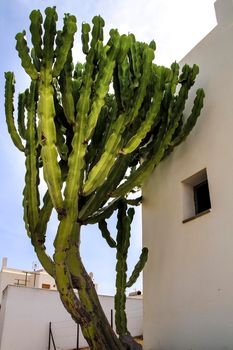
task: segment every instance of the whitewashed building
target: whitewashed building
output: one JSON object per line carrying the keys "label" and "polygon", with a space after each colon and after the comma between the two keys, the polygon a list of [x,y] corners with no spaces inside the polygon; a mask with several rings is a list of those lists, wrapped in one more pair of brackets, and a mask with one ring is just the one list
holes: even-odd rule
{"label": "whitewashed building", "polygon": [[0,271],[0,304],[1,306],[2,294],[5,288],[9,285],[23,286],[28,287],[41,288],[53,290],[57,290],[56,286],[55,281],[45,270],[41,269],[34,269],[30,271],[28,270],[20,270],[22,269],[8,267],[7,262],[7,257],[2,258],[2,267]]}
{"label": "whitewashed building", "polygon": [[[52,336],[57,350],[68,350],[85,347],[87,344],[80,330],[65,309],[60,299],[54,279],[44,270],[26,271],[7,267],[7,258],[2,258],[2,268],[0,272],[0,350],[53,350]],[[137,336],[142,335],[143,329],[143,302],[141,292],[131,292],[126,302],[126,310],[128,322],[128,328],[133,336]],[[108,319],[115,330],[114,315],[114,296],[99,295],[99,300]],[[93,273],[89,274],[93,279]],[[95,284],[96,289],[98,284]]]}
{"label": "whitewashed building", "polygon": [[201,42],[188,53],[180,63],[199,64],[200,72],[195,88],[203,87],[206,94],[204,108],[197,124],[189,137],[156,169],[144,188],[143,217],[143,229],[144,245],[149,247],[149,260],[144,271],[144,350],[233,350],[233,4],[232,0],[217,0],[215,4],[216,15],[218,24]]}
{"label": "whitewashed building", "polygon": [[[54,350],[52,339],[49,329],[51,329],[55,345],[57,350],[68,350],[86,347],[87,343],[79,330],[78,341],[79,346],[77,348],[77,326],[63,306],[59,296],[58,291],[39,288],[34,288],[22,286],[14,286],[8,285],[3,292],[2,303],[0,313],[0,350]],[[142,334],[143,320],[143,303],[142,298],[131,297],[133,298],[127,298],[126,306],[126,310],[128,322],[128,328],[133,336],[137,336]],[[107,318],[111,324],[115,330],[114,317],[114,296],[109,296],[99,295],[99,299]],[[50,337],[50,347],[48,346],[49,342]]]}

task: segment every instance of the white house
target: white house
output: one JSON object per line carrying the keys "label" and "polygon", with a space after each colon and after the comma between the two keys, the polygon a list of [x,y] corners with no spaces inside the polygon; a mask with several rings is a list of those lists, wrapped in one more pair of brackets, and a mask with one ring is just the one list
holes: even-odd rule
{"label": "white house", "polygon": [[[63,306],[58,293],[54,279],[44,270],[28,271],[7,267],[7,258],[3,258],[2,263],[2,268],[0,272],[0,350],[47,350],[49,341],[49,326],[52,331],[56,348],[66,350],[74,349],[77,345],[77,326]],[[140,292],[132,292],[127,299],[126,306],[126,310],[128,322],[128,328],[133,336],[142,335],[143,321],[143,300]],[[99,295],[99,299],[104,311],[112,326],[115,330],[114,315],[114,296]],[[88,346],[80,330],[78,338],[80,348]],[[50,337],[51,345],[50,349],[53,349],[52,340]],[[93,273],[89,274],[93,279]]]}
{"label": "white house", "polygon": [[5,256],[2,260],[2,267],[0,271],[0,304],[1,306],[2,294],[5,288],[9,285],[23,286],[28,287],[41,288],[54,290],[58,289],[56,287],[55,281],[45,270],[41,269],[36,269],[32,271],[27,270],[23,270],[15,268],[11,268],[7,266],[7,259]]}
{"label": "white house", "polygon": [[[77,339],[77,326],[65,309],[60,299],[58,291],[39,288],[34,288],[22,286],[14,286],[8,285],[3,292],[2,304],[0,312],[0,350],[48,350],[49,336],[49,328],[50,322],[55,345],[57,350],[67,350],[76,349]],[[142,325],[143,307],[141,298],[127,298],[126,309],[129,330],[134,337],[142,334]],[[115,329],[114,318],[114,296],[108,296],[100,295],[99,300],[109,321],[112,319],[113,328]],[[79,347],[80,349],[87,345],[85,339],[79,331]],[[51,337],[51,344],[50,350],[54,350]]]}
{"label": "white house", "polygon": [[144,245],[149,247],[150,253],[144,274],[144,350],[233,350],[233,4],[232,0],[217,0],[215,4],[216,15],[218,24],[201,42],[188,53],[180,63],[199,64],[200,72],[195,88],[203,87],[206,94],[204,108],[197,124],[189,137],[156,169],[144,188],[143,217],[143,227]]}

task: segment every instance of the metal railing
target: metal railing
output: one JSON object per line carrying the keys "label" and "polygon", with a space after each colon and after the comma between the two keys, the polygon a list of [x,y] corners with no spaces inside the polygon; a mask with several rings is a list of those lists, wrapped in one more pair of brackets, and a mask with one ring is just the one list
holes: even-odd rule
{"label": "metal railing", "polygon": [[[67,329],[73,328],[69,325],[69,321],[59,321],[57,322],[53,322],[54,326],[52,331],[52,322],[50,322],[49,323],[49,331],[48,346],[48,350],[58,350],[62,348],[64,348],[59,346],[58,347],[59,342],[59,338],[67,337],[67,335],[64,335],[61,331],[64,329],[69,328]],[[73,339],[74,341],[76,336],[75,349],[75,350],[79,350],[79,341],[80,331],[79,326],[77,323],[76,333],[74,327],[73,330]],[[113,329],[114,326],[114,313],[112,308],[110,311],[110,324]],[[61,322],[62,326],[57,327],[57,324],[60,324]],[[56,344],[55,341],[55,337],[56,339]],[[70,333],[69,336],[70,338]]]}
{"label": "metal railing", "polygon": [[54,350],[57,350],[54,339],[53,335],[52,330],[51,322],[49,322],[49,335],[48,346],[48,350],[51,350],[51,340],[53,345]]}
{"label": "metal railing", "polygon": [[[53,323],[49,322],[49,333],[48,346],[48,350],[58,350],[55,343],[54,335],[52,329],[52,324]],[[76,338],[76,349],[74,350],[79,350],[79,326],[77,323]],[[50,347],[53,346],[53,348]],[[60,349],[59,346],[58,348]]]}

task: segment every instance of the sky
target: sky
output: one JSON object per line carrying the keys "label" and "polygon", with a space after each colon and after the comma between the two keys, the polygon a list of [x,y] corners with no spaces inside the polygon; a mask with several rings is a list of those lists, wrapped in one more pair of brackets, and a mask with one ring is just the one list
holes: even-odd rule
{"label": "sky", "polygon": [[[20,65],[20,61],[15,48],[15,34],[25,29],[29,37],[29,14],[34,9],[39,9],[43,12],[47,6],[56,6],[61,27],[64,12],[77,16],[78,30],[76,37],[78,43],[75,47],[74,59],[81,59],[80,34],[81,22],[91,22],[92,16],[101,15],[105,21],[105,37],[108,38],[108,33],[111,28],[117,28],[121,34],[133,33],[139,41],[150,42],[153,38],[156,43],[156,50],[155,63],[169,66],[172,62],[181,60],[216,24],[214,5],[214,0],[91,0],[0,0],[0,28],[1,44],[0,67],[0,194],[0,265],[2,257],[8,257],[8,266],[16,268],[31,270],[34,262],[39,263],[24,229],[22,203],[22,193],[24,185],[24,156],[13,146],[7,132],[4,114],[4,71],[14,71],[16,78],[16,92],[23,91],[28,85],[28,80],[26,74]],[[108,247],[96,226],[92,226],[85,229],[81,236],[82,244],[81,254],[88,272],[93,272],[95,281],[98,285],[99,294],[114,294],[115,286],[115,251]],[[128,262],[129,274],[137,261],[142,248],[141,209],[137,208],[132,227],[131,238],[131,244]],[[53,240],[57,222],[55,216],[48,228],[47,239],[48,252],[53,255]],[[128,292],[142,289],[142,277]],[[111,233],[115,234],[115,220],[113,219],[110,224]]]}

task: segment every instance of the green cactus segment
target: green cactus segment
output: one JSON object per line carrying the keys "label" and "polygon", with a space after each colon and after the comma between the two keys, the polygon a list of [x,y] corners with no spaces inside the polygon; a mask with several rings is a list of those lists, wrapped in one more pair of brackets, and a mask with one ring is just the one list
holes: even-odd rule
{"label": "green cactus segment", "polygon": [[141,204],[143,199],[143,198],[141,195],[140,197],[133,199],[126,199],[126,201],[128,205],[137,206]]}
{"label": "green cactus segment", "polygon": [[53,208],[53,204],[48,190],[46,192],[43,198],[43,207],[40,209],[39,216],[38,224],[35,231],[37,232],[37,238],[44,242],[45,240],[45,236],[47,228],[47,226],[51,216]]}
{"label": "green cactus segment", "polygon": [[196,97],[194,101],[194,105],[193,106],[192,111],[183,128],[180,134],[172,141],[171,146],[176,146],[178,145],[185,140],[185,139],[189,134],[194,126],[195,126],[197,119],[200,115],[201,111],[203,107],[203,103],[205,95],[203,89],[198,89],[196,93]]}
{"label": "green cactus segment", "polygon": [[83,53],[87,55],[89,51],[89,33],[91,29],[89,24],[87,23],[82,23],[82,37],[81,35],[82,43],[82,47]]}
{"label": "green cactus segment", "polygon": [[113,44],[108,51],[103,63],[101,65],[101,70],[99,71],[95,89],[95,98],[92,105],[90,114],[89,114],[87,130],[86,136],[86,140],[88,140],[92,134],[98,120],[98,117],[102,108],[104,104],[106,95],[109,89],[109,85],[112,79],[113,72],[116,62],[116,57],[119,51],[120,41],[119,37],[115,37],[117,38],[113,40]]}
{"label": "green cactus segment", "polygon": [[140,43],[136,42],[135,37],[133,34],[130,34],[131,43],[130,58],[132,62],[132,66],[135,78],[135,81],[139,81],[139,80],[141,76],[141,69],[140,55],[139,51]]}
{"label": "green cactus segment", "polygon": [[32,81],[31,85],[28,98],[28,119],[26,137],[26,162],[25,189],[25,193],[27,197],[27,220],[30,232],[32,233],[35,229],[38,222],[39,212],[39,194],[38,190],[39,180],[38,157],[37,145],[36,132],[35,109],[35,97],[36,83]]}
{"label": "green cactus segment", "polygon": [[125,201],[121,201],[118,208],[117,223],[117,239],[116,237],[117,245],[117,249],[116,280],[115,313],[116,331],[120,336],[124,335],[129,334],[127,327],[127,321],[125,309],[126,299],[125,291],[127,278],[127,259],[128,251],[130,243],[130,226],[135,212],[133,208],[130,208],[127,212],[127,205]]}
{"label": "green cactus segment", "polygon": [[39,260],[43,267],[50,275],[54,277],[54,263],[51,258],[47,255],[45,245],[47,226],[50,219],[53,207],[53,205],[48,191],[47,191],[44,196],[43,201],[43,206],[41,210],[39,212],[39,216],[37,225],[35,229],[31,234],[31,241]]}
{"label": "green cactus segment", "polygon": [[6,119],[8,130],[9,133],[14,144],[20,151],[24,151],[24,147],[22,143],[22,141],[15,126],[14,117],[14,106],[13,102],[15,87],[15,83],[14,74],[11,72],[6,72],[5,75],[5,109]]}
{"label": "green cactus segment", "polygon": [[30,77],[32,80],[36,80],[38,77],[38,73],[35,67],[32,62],[31,58],[29,54],[29,49],[26,42],[25,37],[26,32],[24,30],[22,33],[18,33],[15,38],[16,38],[16,48],[18,52],[18,54],[21,60],[21,63],[26,72]]}
{"label": "green cactus segment", "polygon": [[87,119],[87,115],[90,107],[90,98],[92,82],[93,69],[94,67],[93,65],[94,53],[91,49],[87,57],[87,61],[84,72],[83,77],[83,85],[80,92],[80,96],[77,105],[77,122],[74,129],[74,135],[72,143],[72,151],[69,157],[68,163],[69,169],[65,191],[65,198],[66,208],[72,212],[72,217],[75,222],[77,215],[77,197],[82,185],[82,172],[85,166],[85,161],[84,159],[87,145],[85,143],[85,135]]}
{"label": "green cactus segment", "polygon": [[55,121],[56,129],[56,134],[57,138],[56,139],[56,143],[57,149],[61,159],[66,161],[68,158],[68,147],[66,143],[65,136],[63,134],[62,129],[59,123],[58,122],[56,123]]}
{"label": "green cactus segment", "polygon": [[56,33],[56,27],[57,15],[55,7],[51,8],[52,7],[48,7],[45,11],[46,17],[45,16],[44,27],[43,48],[43,62],[44,68],[49,70],[48,74],[52,74],[52,72],[51,72],[54,56],[54,41]]}
{"label": "green cactus segment", "polygon": [[142,70],[139,87],[134,101],[135,101],[132,112],[129,119],[129,122],[133,122],[133,121],[138,114],[138,112],[142,104],[144,98],[146,94],[146,89],[150,80],[151,73],[152,67],[152,62],[154,58],[154,50],[150,48],[146,45],[144,49],[143,54],[142,61],[143,59],[142,66]]}
{"label": "green cactus segment", "polygon": [[26,135],[25,120],[25,114],[26,100],[27,98],[25,93],[20,93],[18,96],[18,127],[19,135],[24,139],[26,139]]}
{"label": "green cactus segment", "polygon": [[175,130],[178,125],[178,121],[177,120],[174,127],[169,130],[171,131],[166,134],[165,135],[158,148],[159,149],[155,148],[156,150],[155,152],[151,154],[151,158],[148,160],[144,161],[140,167],[128,177],[128,179],[114,191],[111,194],[112,197],[116,197],[123,196],[132,191],[135,187],[139,186],[144,183],[144,182],[152,172],[153,170],[159,163],[163,157],[166,150],[171,140],[173,134]]}
{"label": "green cactus segment", "polygon": [[55,8],[48,8],[45,10],[46,16],[44,23],[44,32],[45,30],[43,41],[44,46],[43,49],[43,58],[41,70],[41,78],[39,92],[39,102],[38,106],[39,120],[39,141],[42,147],[41,152],[42,161],[43,161],[44,178],[47,184],[50,195],[54,206],[58,213],[64,212],[63,204],[63,200],[61,192],[61,171],[57,160],[58,154],[56,147],[56,129],[54,119],[55,115],[54,98],[54,89],[52,85],[52,67],[54,55],[53,45],[54,47],[54,39],[56,32],[56,26],[57,14]]}
{"label": "green cactus segment", "polygon": [[73,68],[72,59],[72,55],[71,50],[68,54],[66,63],[64,69],[61,74],[60,77],[59,81],[61,89],[62,97],[62,103],[65,115],[69,124],[73,125],[75,122],[75,108],[73,94],[73,89],[72,72]]}
{"label": "green cactus segment", "polygon": [[138,263],[136,264],[134,269],[127,283],[126,284],[126,288],[129,288],[135,283],[143,269],[147,261],[148,257],[148,249],[144,247],[140,256]]}
{"label": "green cactus segment", "polygon": [[103,185],[98,188],[95,193],[91,195],[86,203],[82,208],[79,214],[79,219],[84,220],[84,221],[90,216],[97,212],[100,207],[101,207],[107,202],[112,191],[122,180],[130,162],[132,158],[132,154],[124,156],[120,156],[116,161],[110,172],[108,178],[112,180],[110,182],[107,178]]}
{"label": "green cactus segment", "polygon": [[103,41],[103,28],[105,24],[105,23],[102,17],[100,16],[94,16],[92,20],[93,25],[92,32],[92,37],[91,44],[90,44],[93,49],[98,41],[98,40]]}
{"label": "green cactus segment", "polygon": [[114,239],[112,238],[110,233],[107,227],[107,224],[105,220],[103,220],[98,222],[98,226],[102,233],[102,235],[103,237],[111,248],[116,248],[116,243]]}
{"label": "green cactus segment", "polygon": [[84,195],[88,195],[94,191],[103,184],[107,177],[116,159],[118,152],[120,148],[121,136],[120,131],[121,133],[123,128],[125,119],[125,115],[120,115],[116,121],[111,134],[105,145],[104,151],[100,159],[90,172],[87,180],[83,188]]}
{"label": "green cactus segment", "polygon": [[121,199],[122,198],[119,198],[112,200],[109,204],[105,206],[100,210],[98,211],[93,215],[86,219],[80,219],[82,220],[84,224],[94,224],[106,219],[110,218],[110,217],[117,208],[118,206],[118,204]]}
{"label": "green cactus segment", "polygon": [[66,14],[64,20],[64,25],[63,30],[61,34],[61,44],[57,47],[56,52],[56,56],[57,56],[53,69],[53,76],[56,77],[60,74],[65,64],[68,54],[70,50],[73,45],[73,41],[75,32],[77,31],[76,20],[75,16],[72,16],[68,14]]}
{"label": "green cactus segment", "polygon": [[182,114],[184,110],[186,101],[188,97],[188,94],[190,89],[193,85],[196,77],[199,72],[199,70],[198,66],[194,65],[192,68],[187,65],[185,65],[182,70],[182,74],[180,76],[179,81],[181,85],[178,95],[176,99],[172,113],[173,115],[173,119],[177,119],[182,117]]}
{"label": "green cactus segment", "polygon": [[146,118],[142,123],[140,127],[137,132],[137,134],[132,137],[127,144],[122,150],[124,154],[130,153],[136,149],[145,137],[152,127],[159,115],[160,107],[163,97],[163,93],[164,87],[166,80],[166,69],[163,68],[165,67],[159,67],[157,71],[157,81],[156,79],[155,89],[152,102],[148,112],[147,113]]}
{"label": "green cactus segment", "polygon": [[35,54],[40,60],[42,57],[42,38],[41,40],[42,34],[42,25],[43,19],[41,14],[39,10],[33,10],[30,15],[31,24],[30,27],[32,44],[33,44],[35,52]]}
{"label": "green cactus segment", "polygon": [[40,87],[40,96],[39,100],[38,109],[40,121],[39,128],[40,132],[39,139],[42,147],[41,151],[41,155],[43,163],[44,177],[46,182],[48,186],[49,192],[54,206],[58,212],[63,211],[63,201],[61,191],[61,171],[57,159],[58,154],[55,146],[56,142],[56,130],[54,120],[55,113],[53,97],[53,89],[51,85],[46,82],[42,81]]}
{"label": "green cactus segment", "polygon": [[74,291],[72,287],[72,283],[70,274],[66,265],[64,262],[65,258],[65,252],[64,254],[60,253],[55,253],[54,255],[55,269],[55,279],[57,287],[60,292],[60,296],[64,306],[72,315],[79,323],[81,319],[80,316],[82,313],[80,310],[80,302],[76,295],[75,295]]}

